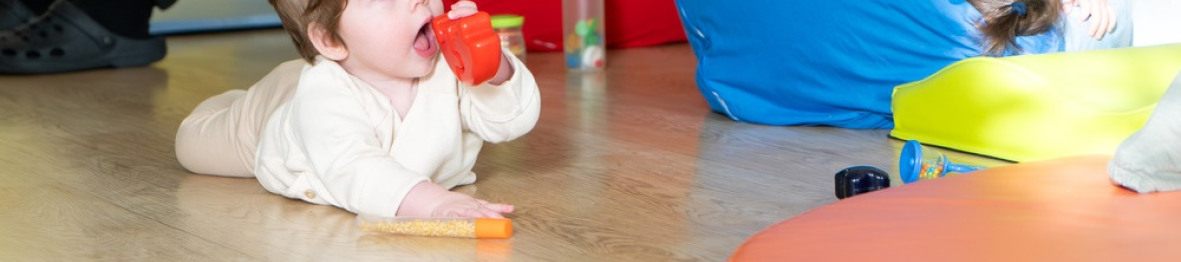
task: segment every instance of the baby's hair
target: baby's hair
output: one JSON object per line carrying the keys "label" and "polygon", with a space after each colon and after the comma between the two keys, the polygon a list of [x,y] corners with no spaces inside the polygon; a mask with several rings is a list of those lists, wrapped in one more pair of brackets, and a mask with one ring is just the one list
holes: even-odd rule
{"label": "baby's hair", "polygon": [[305,61],[311,63],[319,53],[308,37],[308,25],[314,22],[320,25],[333,40],[340,44],[344,44],[337,31],[340,19],[348,0],[268,0],[277,12],[284,27],[290,36],[298,52]]}
{"label": "baby's hair", "polygon": [[1007,48],[1022,49],[1015,42],[1015,37],[1039,34],[1048,31],[1057,23],[1062,12],[1062,5],[1061,0],[968,0],[972,5],[983,14],[983,22],[979,28],[985,39],[984,49],[986,55],[1001,56]]}

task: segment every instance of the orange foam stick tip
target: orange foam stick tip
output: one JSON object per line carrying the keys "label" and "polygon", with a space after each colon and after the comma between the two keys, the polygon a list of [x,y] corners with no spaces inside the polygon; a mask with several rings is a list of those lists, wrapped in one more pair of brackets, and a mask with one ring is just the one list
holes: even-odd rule
{"label": "orange foam stick tip", "polygon": [[475,225],[476,233],[476,238],[508,238],[512,236],[512,223],[510,219],[479,218],[481,219],[476,219]]}

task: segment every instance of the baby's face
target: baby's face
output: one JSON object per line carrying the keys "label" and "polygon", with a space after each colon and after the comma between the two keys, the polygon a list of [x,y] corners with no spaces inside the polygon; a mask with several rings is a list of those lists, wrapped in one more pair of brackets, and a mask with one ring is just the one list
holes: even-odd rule
{"label": "baby's face", "polygon": [[443,5],[441,0],[350,0],[340,18],[338,32],[345,44],[350,55],[341,64],[352,73],[360,77],[376,80],[386,80],[424,77],[432,71],[437,60],[439,49],[433,32],[429,27],[431,18],[443,14]]}

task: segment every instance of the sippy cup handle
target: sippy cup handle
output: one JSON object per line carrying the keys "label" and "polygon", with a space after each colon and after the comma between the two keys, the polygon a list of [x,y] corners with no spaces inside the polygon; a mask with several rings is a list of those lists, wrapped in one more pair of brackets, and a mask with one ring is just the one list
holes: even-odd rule
{"label": "sippy cup handle", "polygon": [[501,56],[501,43],[498,35],[492,28],[489,14],[485,12],[478,12],[474,15],[451,21],[445,14],[434,18],[432,22],[432,27],[444,58],[459,80],[469,85],[475,86],[492,78],[499,69]]}

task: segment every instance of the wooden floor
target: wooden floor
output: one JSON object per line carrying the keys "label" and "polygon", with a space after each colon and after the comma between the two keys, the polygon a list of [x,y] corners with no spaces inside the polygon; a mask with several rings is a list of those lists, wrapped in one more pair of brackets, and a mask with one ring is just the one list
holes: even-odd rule
{"label": "wooden floor", "polygon": [[[43,76],[0,76],[0,260],[340,260],[378,259],[659,261],[664,260],[724,260],[748,237],[764,227],[833,201],[833,172],[850,165],[872,165],[894,171],[901,142],[887,138],[887,130],[850,130],[821,127],[776,127],[737,123],[710,112],[697,90],[693,76],[695,60],[687,44],[610,52],[609,71],[596,75],[567,75],[560,54],[531,53],[527,60],[542,89],[542,117],[532,133],[514,142],[485,147],[475,168],[479,183],[457,189],[486,199],[515,204],[515,236],[507,240],[481,240],[365,235],[356,228],[353,215],[337,208],[308,204],[267,193],[255,180],[211,177],[187,173],[176,161],[172,143],[178,123],[202,99],[229,89],[246,88],[280,62],[297,57],[285,33],[277,30],[169,37],[169,57],[149,67]],[[953,159],[989,166],[1004,162],[954,153]]]}

